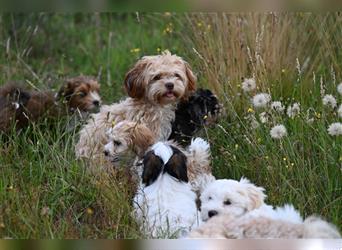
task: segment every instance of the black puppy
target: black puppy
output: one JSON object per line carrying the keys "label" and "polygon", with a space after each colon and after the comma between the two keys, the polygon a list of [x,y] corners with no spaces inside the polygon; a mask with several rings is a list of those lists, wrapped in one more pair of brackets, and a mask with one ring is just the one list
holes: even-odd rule
{"label": "black puppy", "polygon": [[221,106],[218,101],[217,97],[208,89],[198,89],[193,95],[189,97],[188,101],[184,101],[179,103],[175,112],[175,120],[172,125],[172,132],[168,140],[174,140],[183,145],[189,145],[191,138],[205,126],[211,125],[217,123],[218,117],[221,111]]}

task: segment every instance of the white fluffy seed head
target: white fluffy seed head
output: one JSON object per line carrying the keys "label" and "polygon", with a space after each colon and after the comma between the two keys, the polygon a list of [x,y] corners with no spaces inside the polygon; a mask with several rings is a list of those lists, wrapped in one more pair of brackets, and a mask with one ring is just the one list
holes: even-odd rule
{"label": "white fluffy seed head", "polygon": [[291,104],[287,109],[287,114],[290,118],[294,118],[296,116],[300,113],[300,104],[298,103],[294,103],[291,107]]}
{"label": "white fluffy seed head", "polygon": [[263,112],[259,114],[259,118],[261,123],[267,123],[269,119],[269,116],[267,112]]}
{"label": "white fluffy seed head", "polygon": [[340,118],[342,118],[342,105],[341,103],[337,111],[339,119]]}
{"label": "white fluffy seed head", "polygon": [[325,95],[322,99],[323,105],[328,106],[332,108],[335,108],[337,106],[337,102],[334,96],[333,96],[329,94],[330,95]]}
{"label": "white fluffy seed head", "polygon": [[271,106],[272,110],[276,111],[277,112],[283,112],[285,108],[280,101],[275,101],[271,103]]}
{"label": "white fluffy seed head", "polygon": [[287,131],[285,126],[280,124],[275,126],[271,129],[270,133],[271,137],[275,139],[280,139],[287,135]]}
{"label": "white fluffy seed head", "polygon": [[254,79],[252,78],[248,78],[250,79],[246,79],[242,82],[241,87],[244,92],[248,92],[253,91],[256,87],[256,83]]}
{"label": "white fluffy seed head", "polygon": [[252,102],[255,108],[263,108],[267,106],[267,105],[271,100],[271,96],[269,94],[265,93],[261,93],[257,94],[253,97]]}
{"label": "white fluffy seed head", "polygon": [[328,128],[328,133],[332,136],[337,136],[342,135],[342,123],[338,122],[334,123],[332,123]]}
{"label": "white fluffy seed head", "polygon": [[337,85],[337,90],[340,95],[342,95],[342,83],[339,83],[338,87]]}

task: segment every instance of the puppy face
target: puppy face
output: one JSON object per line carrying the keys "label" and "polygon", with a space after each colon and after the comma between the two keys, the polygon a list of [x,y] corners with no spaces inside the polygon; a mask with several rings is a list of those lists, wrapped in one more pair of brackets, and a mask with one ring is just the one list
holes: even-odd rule
{"label": "puppy face", "polygon": [[101,99],[99,95],[99,91],[100,87],[99,83],[94,79],[90,77],[82,76],[77,77],[68,79],[64,85],[60,90],[58,94],[58,98],[64,98],[68,105],[71,110],[76,109],[83,111],[90,111],[97,108],[101,105]]}
{"label": "puppy face", "polygon": [[107,135],[108,143],[104,147],[104,153],[108,160],[112,162],[117,162],[127,153],[133,152],[135,155],[142,156],[150,145],[152,145],[154,141],[154,137],[152,132],[143,124],[138,124],[135,122],[126,121],[122,121],[107,131]]}
{"label": "puppy face", "polygon": [[139,60],[133,68],[126,74],[125,81],[125,88],[129,96],[133,98],[142,99],[144,98],[153,103],[163,105],[177,102],[180,99],[187,98],[190,92],[196,89],[196,79],[189,65],[181,58],[175,55],[172,55],[168,52],[161,55],[153,56],[146,56]]}
{"label": "puppy face", "polygon": [[200,197],[201,201],[201,217],[204,222],[215,215],[224,214],[238,216],[243,214],[248,211],[259,208],[264,202],[266,196],[264,193],[264,189],[256,186],[250,183],[249,180],[243,178],[239,181],[225,179],[221,180],[217,180],[209,184],[205,189]]}

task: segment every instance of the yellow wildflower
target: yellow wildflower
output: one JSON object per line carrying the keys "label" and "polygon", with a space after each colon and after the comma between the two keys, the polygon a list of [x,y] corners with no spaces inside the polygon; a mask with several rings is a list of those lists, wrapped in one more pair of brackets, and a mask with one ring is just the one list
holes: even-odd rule
{"label": "yellow wildflower", "polygon": [[94,212],[92,208],[88,208],[87,207],[86,212],[88,215],[92,215]]}
{"label": "yellow wildflower", "polygon": [[254,111],[251,107],[249,108],[248,108],[247,112],[249,113],[253,113]]}
{"label": "yellow wildflower", "polygon": [[132,53],[139,53],[140,52],[140,48],[134,48],[129,51]]}

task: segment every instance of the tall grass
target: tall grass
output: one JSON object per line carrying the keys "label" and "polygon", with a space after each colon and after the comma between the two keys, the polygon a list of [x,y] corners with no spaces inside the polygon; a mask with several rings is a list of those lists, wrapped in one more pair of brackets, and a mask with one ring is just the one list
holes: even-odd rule
{"label": "tall grass", "polygon": [[[238,178],[245,176],[266,189],[268,196],[267,202],[276,205],[291,203],[305,215],[316,214],[321,215],[341,227],[340,220],[342,211],[342,138],[329,135],[327,129],[330,123],[341,121],[334,109],[323,107],[321,98],[325,94],[333,94],[340,104],[342,99],[335,88],[341,79],[341,44],[336,41],[342,38],[340,14],[277,13],[263,14],[252,13],[242,14],[212,13],[191,13],[185,15],[191,31],[185,38],[193,47],[193,54],[204,85],[215,90],[225,106],[226,116],[217,128],[209,130],[209,137],[212,147],[214,174],[222,178]],[[258,92],[265,92],[270,94],[273,100],[281,101],[286,107],[297,101],[301,104],[301,114],[294,118],[287,117],[286,113],[277,114],[271,111],[269,107],[262,109],[254,109],[250,99]],[[281,140],[271,139],[270,130],[275,124],[284,124],[288,132],[288,136]],[[244,93],[240,86],[243,79],[254,77],[258,87],[250,93]],[[270,117],[269,122],[262,124],[258,116],[265,110]],[[249,117],[254,116],[259,123],[259,128],[253,129]],[[307,122],[311,117],[313,122]]]}
{"label": "tall grass", "polygon": [[[265,188],[268,195],[267,202],[276,205],[290,202],[305,215],[315,213],[325,217],[339,226],[342,213],[341,182],[342,152],[341,139],[327,134],[327,125],[337,120],[336,111],[323,106],[321,100],[321,92],[334,94],[337,98],[336,85],[340,79],[342,26],[340,14],[304,14],[300,13],[244,14],[207,13],[175,14],[166,13],[144,14],[43,14],[0,14],[0,70],[0,85],[10,80],[21,80],[33,89],[57,89],[65,77],[85,74],[97,76],[101,84],[101,94],[105,103],[117,102],[124,94],[122,87],[123,77],[131,65],[143,55],[158,54],[165,48],[184,57],[193,67],[198,76],[200,86],[205,86],[215,91],[225,108],[225,115],[217,126],[207,129],[204,135],[211,143],[214,175],[218,178],[239,178],[244,175]],[[112,175],[87,172],[87,163],[75,159],[74,148],[79,127],[66,129],[68,121],[62,120],[53,124],[44,121],[18,133],[14,131],[8,136],[1,135],[0,160],[0,237],[23,238],[139,238],[143,237],[131,214],[132,185],[123,172]],[[284,114],[270,113],[271,121],[252,130],[247,116],[255,114],[257,121],[260,111],[251,106],[250,98],[259,91],[269,92],[274,100],[281,100],[286,106],[298,100],[302,106],[302,113],[292,120]],[[280,141],[270,138],[269,129],[277,123],[285,124],[289,135]],[[241,78],[255,76],[258,89],[248,94],[241,91]],[[314,119],[314,123],[307,123],[307,114]]]}
{"label": "tall grass", "polygon": [[[87,170],[87,163],[75,160],[74,149],[77,139],[78,126],[71,130],[67,128],[69,118],[54,123],[43,121],[17,133],[13,131],[9,136],[1,135],[0,143],[0,237],[23,238],[141,238],[142,236],[131,214],[133,189],[124,172],[109,176],[103,173],[92,173]],[[175,40],[173,32],[163,32],[170,24],[170,18],[161,14],[43,14],[0,14],[0,44],[2,53],[0,55],[0,85],[17,79],[33,89],[58,89],[64,78],[77,75],[84,74],[96,76],[101,84],[101,93],[104,103],[112,103],[123,97],[122,83],[125,73],[144,54],[156,54],[165,49],[182,54],[178,51],[180,40]]]}

